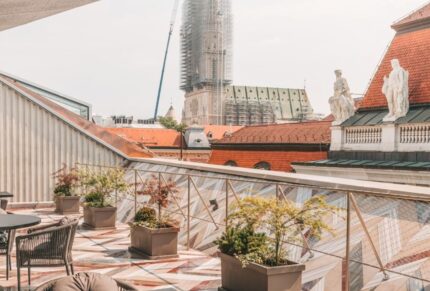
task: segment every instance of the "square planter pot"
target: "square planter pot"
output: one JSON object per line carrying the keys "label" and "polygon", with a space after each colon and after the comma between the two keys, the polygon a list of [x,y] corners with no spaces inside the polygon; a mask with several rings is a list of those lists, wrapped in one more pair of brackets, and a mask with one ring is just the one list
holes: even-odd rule
{"label": "square planter pot", "polygon": [[56,207],[55,212],[62,214],[79,214],[80,201],[80,197],[78,196],[56,196],[54,200],[55,200],[55,205]]}
{"label": "square planter pot", "polygon": [[148,259],[174,258],[178,257],[177,251],[178,237],[179,228],[174,227],[158,229],[153,229],[143,226],[136,226],[130,223],[131,242],[131,246],[129,248],[130,251],[141,255]]}
{"label": "square planter pot", "polygon": [[110,229],[115,228],[116,221],[117,207],[106,207],[100,208],[84,206],[84,226],[91,228],[98,229]]}
{"label": "square planter pot", "polygon": [[269,267],[253,263],[250,263],[244,268],[239,260],[234,257],[220,253],[222,281],[222,287],[218,289],[221,291],[301,291],[301,285],[302,273],[305,268],[305,265],[290,262],[291,264],[283,266]]}

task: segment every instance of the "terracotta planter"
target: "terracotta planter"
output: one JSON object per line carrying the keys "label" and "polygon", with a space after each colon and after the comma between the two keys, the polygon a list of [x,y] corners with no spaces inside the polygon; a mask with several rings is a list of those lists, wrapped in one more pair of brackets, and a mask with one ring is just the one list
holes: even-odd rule
{"label": "terracotta planter", "polygon": [[55,205],[56,207],[55,212],[62,214],[79,214],[80,198],[79,196],[56,196],[54,200],[55,200]]}
{"label": "terracotta planter", "polygon": [[91,228],[98,229],[104,229],[115,228],[117,209],[116,207],[105,207],[101,208],[91,207],[86,206],[84,209],[84,225]]}
{"label": "terracotta planter", "polygon": [[179,228],[174,227],[158,229],[153,229],[143,226],[136,226],[130,223],[131,241],[131,245],[129,248],[130,251],[140,254],[145,257],[149,259],[172,258],[178,257],[177,252],[178,236]]}
{"label": "terracotta planter", "polygon": [[250,263],[244,268],[239,260],[231,256],[220,253],[221,264],[222,286],[219,290],[222,291],[301,291],[301,285],[302,273],[306,265],[293,263],[289,265],[273,267],[269,267],[253,263]]}

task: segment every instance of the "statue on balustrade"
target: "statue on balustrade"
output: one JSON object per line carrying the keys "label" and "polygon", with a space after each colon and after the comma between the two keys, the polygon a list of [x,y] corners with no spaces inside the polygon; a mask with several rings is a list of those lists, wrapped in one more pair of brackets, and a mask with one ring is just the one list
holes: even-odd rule
{"label": "statue on balustrade", "polygon": [[409,74],[406,70],[401,67],[398,59],[391,60],[392,70],[388,77],[384,75],[384,83],[382,89],[383,94],[386,96],[388,105],[389,112],[383,119],[383,121],[389,122],[397,119],[406,115],[409,109],[409,91],[408,84]]}
{"label": "statue on balustrade", "polygon": [[342,70],[335,70],[336,80],[334,86],[334,95],[329,98],[329,102],[331,110],[332,115],[334,116],[334,120],[333,124],[338,125],[342,123],[353,115],[355,111],[354,101],[351,95],[347,80],[342,77]]}

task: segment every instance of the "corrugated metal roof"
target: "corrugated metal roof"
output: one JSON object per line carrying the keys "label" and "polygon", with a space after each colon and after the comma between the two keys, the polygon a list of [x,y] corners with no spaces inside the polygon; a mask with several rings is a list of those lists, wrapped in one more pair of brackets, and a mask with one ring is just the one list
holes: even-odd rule
{"label": "corrugated metal roof", "polygon": [[329,160],[324,160],[308,162],[296,162],[292,164],[299,165],[315,166],[328,167],[339,167],[362,168],[373,168],[382,169],[405,170],[411,170],[430,171],[430,162],[411,162],[389,161],[361,160],[328,159]]}
{"label": "corrugated metal roof", "polygon": [[52,1],[44,0],[46,1],[37,0],[39,1],[31,0],[2,0],[0,3],[0,31],[8,29],[50,16],[84,5],[97,1],[95,0],[82,0]]}
{"label": "corrugated metal roof", "polygon": [[[384,109],[378,109],[380,110],[362,111],[358,111],[350,118],[341,124],[342,127],[357,126],[369,126],[378,125],[383,123],[383,118],[388,114],[388,110]],[[393,123],[398,124],[417,123],[430,122],[430,104],[425,106],[421,106],[411,107],[409,111],[405,117],[400,118]]]}

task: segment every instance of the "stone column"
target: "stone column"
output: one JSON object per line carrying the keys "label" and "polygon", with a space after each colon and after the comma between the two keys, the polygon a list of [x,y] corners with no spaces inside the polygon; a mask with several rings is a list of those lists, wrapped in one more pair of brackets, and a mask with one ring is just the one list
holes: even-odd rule
{"label": "stone column", "polygon": [[331,129],[331,140],[330,151],[339,151],[343,149],[344,138],[344,134],[341,126],[332,126]]}
{"label": "stone column", "polygon": [[382,128],[382,135],[381,146],[382,144],[381,150],[385,152],[392,152],[397,151],[398,147],[397,134],[397,129],[395,124],[393,123],[386,123],[381,126]]}

